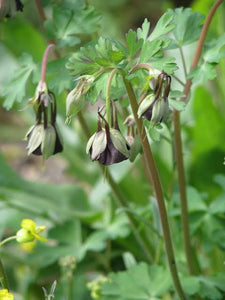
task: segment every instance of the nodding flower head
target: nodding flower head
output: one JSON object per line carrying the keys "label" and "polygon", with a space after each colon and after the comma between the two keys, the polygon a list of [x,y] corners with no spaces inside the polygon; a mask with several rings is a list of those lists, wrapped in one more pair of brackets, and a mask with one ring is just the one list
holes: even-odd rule
{"label": "nodding flower head", "polygon": [[120,162],[129,158],[129,150],[130,148],[127,142],[121,133],[116,122],[115,128],[110,128],[108,123],[102,115],[100,111],[98,111],[99,118],[98,123],[98,127],[96,133],[92,135],[87,144],[86,151],[88,153],[90,153],[90,157],[92,161],[98,160],[101,164],[105,165],[109,165]]}
{"label": "nodding flower head", "polygon": [[168,97],[170,91],[171,77],[164,72],[163,72],[158,75],[157,80],[155,84],[155,91],[152,93],[146,96],[139,106],[138,111],[138,117],[146,118],[148,120],[154,125],[158,123],[160,123],[166,119],[169,110]]}
{"label": "nodding flower head", "polygon": [[[25,140],[27,140],[27,145],[28,155],[32,154],[37,155],[42,155],[44,159],[46,159],[55,154],[63,150],[61,139],[56,124],[56,100],[54,94],[48,91],[46,84],[40,85],[40,82],[37,88],[34,99],[34,104],[36,115],[36,124],[31,127],[25,136]],[[48,119],[50,114],[50,121]]]}
{"label": "nodding flower head", "polygon": [[66,111],[67,121],[66,120],[67,124],[71,119],[74,116],[82,109],[85,103],[85,93],[87,92],[91,85],[94,79],[95,78],[91,76],[89,77],[82,77],[79,81],[75,88],[68,94],[66,101]]}

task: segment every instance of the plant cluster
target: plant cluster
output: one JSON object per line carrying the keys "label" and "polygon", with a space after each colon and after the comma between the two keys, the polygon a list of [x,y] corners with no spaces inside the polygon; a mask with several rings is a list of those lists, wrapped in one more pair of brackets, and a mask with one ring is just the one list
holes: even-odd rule
{"label": "plant cluster", "polygon": [[[1,179],[0,200],[4,209],[13,208],[8,214],[9,225],[13,218],[10,214],[16,214],[15,228],[22,216],[21,228],[16,234],[2,239],[1,246],[14,239],[32,250],[37,240],[46,241],[40,234],[46,226],[37,226],[30,216],[49,225],[48,242],[39,245],[25,257],[22,253],[18,259],[18,264],[25,263],[31,267],[35,266],[33,278],[44,279],[43,273],[53,274],[59,285],[53,280],[46,282],[51,286],[49,295],[44,287],[44,299],[100,299],[104,300],[153,299],[196,299],[215,300],[224,299],[225,290],[224,247],[224,175],[217,175],[216,180],[223,190],[208,193],[216,198],[212,200],[187,184],[184,162],[183,145],[189,143],[181,139],[181,131],[190,137],[188,130],[180,121],[180,114],[188,115],[191,86],[196,86],[195,103],[200,109],[193,109],[195,114],[208,113],[196,121],[196,127],[213,115],[216,125],[218,113],[212,113],[212,104],[206,91],[198,87],[217,76],[215,68],[224,56],[225,34],[205,42],[210,23],[217,9],[223,1],[217,0],[206,17],[188,8],[170,9],[161,16],[153,29],[147,18],[136,31],[130,29],[123,41],[113,38],[98,36],[101,21],[100,14],[92,7],[82,1],[35,1],[44,26],[42,36],[49,44],[44,52],[46,42],[42,40],[43,64],[36,63],[30,54],[22,54],[20,65],[2,91],[4,98],[3,106],[8,109],[25,103],[24,99],[36,85],[35,96],[28,101],[28,109],[32,106],[34,113],[34,123],[26,135],[28,155],[42,156],[44,161],[59,152],[69,161],[70,169],[80,181],[86,183],[90,192],[81,185],[55,186],[38,183],[22,179],[11,170],[0,155],[0,163],[4,168],[6,179]],[[10,18],[24,5],[19,1],[2,1],[0,3],[0,20],[4,19],[3,30],[10,30]],[[3,266],[0,259],[0,299],[13,299]],[[194,45],[195,49],[191,65],[184,52]],[[7,245],[5,250],[1,247],[0,257],[7,259]],[[202,129],[193,129],[192,137],[202,134]],[[198,145],[195,155],[201,153],[203,145]],[[45,13],[51,7],[51,17],[46,17]],[[86,151],[92,162],[88,161],[83,140],[86,144]],[[201,111],[205,104],[201,102],[207,101],[205,112]],[[33,299],[27,287],[27,297]],[[62,115],[66,117],[65,125],[62,121]],[[215,130],[220,138],[220,131]]]}

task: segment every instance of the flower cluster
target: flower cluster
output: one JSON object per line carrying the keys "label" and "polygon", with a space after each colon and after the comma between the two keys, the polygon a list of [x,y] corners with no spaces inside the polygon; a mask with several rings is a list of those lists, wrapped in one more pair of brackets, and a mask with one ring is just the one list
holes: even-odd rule
{"label": "flower cluster", "polygon": [[47,86],[45,82],[40,81],[37,87],[34,98],[29,101],[33,104],[36,115],[36,124],[30,128],[26,135],[28,155],[32,153],[32,154],[37,155],[42,155],[44,159],[46,159],[55,154],[62,151],[63,149],[62,143],[56,125],[56,115],[57,111],[56,104],[56,100],[54,94],[48,90]]}
{"label": "flower cluster", "polygon": [[162,72],[158,75],[153,75],[150,80],[149,84],[153,92],[147,95],[144,99],[140,104],[138,110],[138,117],[146,118],[147,120],[151,121],[152,125],[155,125],[164,121],[167,116],[169,110],[168,97],[170,91],[171,77],[167,74],[164,72]]}

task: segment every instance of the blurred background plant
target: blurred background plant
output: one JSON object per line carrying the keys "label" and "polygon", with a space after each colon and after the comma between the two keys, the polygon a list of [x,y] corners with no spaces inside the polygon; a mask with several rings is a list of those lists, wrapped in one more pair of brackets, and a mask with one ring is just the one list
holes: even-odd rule
{"label": "blurred background plant", "polygon": [[[23,218],[30,218],[48,227],[48,244],[39,244],[29,253],[13,242],[0,249],[0,254],[9,278],[10,288],[16,299],[45,299],[41,286],[48,290],[56,279],[55,299],[92,299],[86,285],[100,276],[107,276],[108,280],[100,283],[102,289],[96,293],[96,299],[150,299],[176,299],[171,292],[171,282],[165,262],[159,218],[154,197],[149,201],[152,190],[143,172],[143,162],[139,156],[132,165],[128,161],[110,167],[110,171],[129,202],[129,207],[139,224],[139,231],[147,242],[154,263],[148,266],[143,251],[138,247],[124,210],[117,208],[114,195],[96,164],[91,161],[85,152],[86,140],[81,127],[81,117],[73,119],[69,127],[64,124],[67,92],[74,88],[74,82],[65,66],[70,55],[100,36],[115,37],[124,43],[124,34],[131,28],[135,30],[148,18],[153,28],[160,16],[169,8],[185,6],[206,15],[214,1],[120,0],[109,1],[99,0],[31,1],[23,0],[23,11],[2,19],[0,25],[0,100],[2,104],[0,111],[0,230],[1,240],[16,233]],[[224,169],[225,86],[224,43],[224,17],[225,7],[224,2],[214,17],[207,39],[211,42],[206,45],[201,67],[192,75],[196,78],[190,102],[182,113],[182,134],[184,146],[184,156],[188,186],[187,191],[192,241],[198,255],[202,276],[187,276],[180,232],[181,228],[178,189],[176,179],[170,120],[169,125],[153,132],[152,147],[162,179],[179,268],[183,274],[182,281],[185,291],[190,297],[197,292],[205,299],[224,299],[225,224],[224,215],[225,180]],[[35,117],[32,109],[26,107],[29,99],[33,96],[41,75],[41,60],[46,47],[51,41],[57,45],[50,56],[46,76],[49,88],[57,97],[58,111],[57,122],[64,140],[64,152],[48,159],[43,169],[41,157],[27,156],[23,139],[27,130],[33,123]],[[87,106],[88,124],[92,134],[96,129],[96,107]],[[189,69],[196,43],[191,43],[183,48],[186,64]],[[182,62],[176,51],[177,65],[181,66]],[[176,75],[183,80],[182,68]],[[222,59],[215,71],[212,65],[216,65]]]}

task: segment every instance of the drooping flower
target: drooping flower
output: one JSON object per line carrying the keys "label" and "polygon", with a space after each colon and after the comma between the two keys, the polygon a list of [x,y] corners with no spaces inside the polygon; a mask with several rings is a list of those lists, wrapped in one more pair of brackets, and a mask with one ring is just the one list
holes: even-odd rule
{"label": "drooping flower", "polygon": [[0,300],[14,300],[14,296],[6,289],[2,289],[1,291],[0,289]]}
{"label": "drooping flower", "polygon": [[1,21],[5,18],[9,18],[13,17],[16,13],[16,11],[22,11],[23,9],[23,5],[20,0],[1,0],[0,3],[0,21]]}
{"label": "drooping flower", "polygon": [[166,119],[169,110],[168,97],[170,90],[171,77],[165,73],[163,72],[158,75],[157,80],[153,85],[152,87],[155,88],[154,92],[146,96],[139,106],[138,111],[138,117],[146,118],[148,120],[154,125],[158,123],[160,123]]}
{"label": "drooping flower", "polygon": [[32,154],[37,155],[42,155],[44,159],[48,159],[50,156],[62,151],[63,148],[59,134],[55,126],[51,125],[52,124],[47,125],[47,128],[44,128],[44,124],[38,124],[36,125],[31,127],[27,134],[26,135],[25,139],[27,140],[27,145],[28,155]]}
{"label": "drooping flower", "polygon": [[[99,115],[98,126],[96,133],[92,135],[87,144],[86,151],[88,153],[90,153],[90,157],[92,161],[98,160],[101,164],[105,165],[109,165],[120,162],[129,158],[129,146],[126,140],[123,136],[118,128],[110,128],[108,122],[104,119],[99,110],[98,115]],[[103,124],[102,127],[101,120]]]}
{"label": "drooping flower", "polygon": [[37,226],[35,222],[33,220],[29,219],[23,219],[21,223],[21,229],[17,232],[16,236],[17,236],[16,240],[20,243],[23,243],[32,242],[36,240],[39,240],[45,242],[48,240],[40,235],[38,234],[44,231],[46,227],[44,226]]}
{"label": "drooping flower", "polygon": [[[50,156],[62,151],[63,148],[60,135],[56,126],[56,100],[53,94],[47,91],[47,87],[43,84],[38,87],[36,92],[36,96],[32,99],[36,112],[36,125],[32,126],[28,131],[24,139],[27,140],[27,145],[28,155],[32,154],[37,155],[42,155],[44,159],[48,159]],[[48,122],[48,109],[50,109],[50,122]]]}

